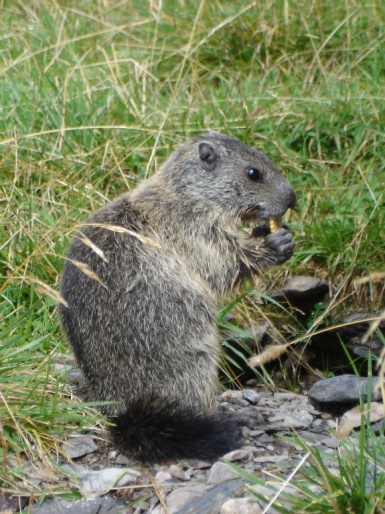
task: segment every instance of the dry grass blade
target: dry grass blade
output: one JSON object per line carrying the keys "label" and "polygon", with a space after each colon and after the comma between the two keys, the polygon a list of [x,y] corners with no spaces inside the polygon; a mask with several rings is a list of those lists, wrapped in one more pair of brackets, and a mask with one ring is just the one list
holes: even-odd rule
{"label": "dry grass blade", "polygon": [[79,232],[80,236],[76,236],[81,242],[92,249],[103,261],[108,262],[108,260],[105,255],[103,251],[95,244],[84,234],[81,232]]}
{"label": "dry grass blade", "polygon": [[368,283],[380,281],[385,279],[385,272],[375,272],[367,276],[359,278],[355,280],[355,284],[360,285]]}
{"label": "dry grass blade", "polygon": [[59,293],[46,283],[36,277],[31,276],[27,276],[22,279],[35,285],[35,290],[41,292],[49,297],[56,302],[62,304],[67,307],[68,307],[67,303],[62,297]]}
{"label": "dry grass blade", "polygon": [[142,235],[126,228],[122,226],[105,224],[99,223],[84,223],[80,226],[91,226],[103,228],[107,230],[118,233],[124,233],[136,238],[144,244],[150,245],[159,250],[162,250],[162,246],[154,241],[150,238]]}
{"label": "dry grass blade", "polygon": [[86,275],[90,278],[96,281],[106,289],[108,289],[108,288],[104,282],[100,279],[100,277],[91,270],[87,264],[72,259],[66,258],[66,260],[67,260],[77,267]]}

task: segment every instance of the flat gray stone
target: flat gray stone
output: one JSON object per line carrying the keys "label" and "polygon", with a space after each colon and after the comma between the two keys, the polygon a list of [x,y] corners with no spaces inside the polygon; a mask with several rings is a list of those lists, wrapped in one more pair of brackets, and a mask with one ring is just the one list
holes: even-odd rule
{"label": "flat gray stone", "polygon": [[[167,496],[166,501],[167,507],[170,514],[173,514],[178,512],[187,504],[203,496],[210,489],[204,485],[196,485],[194,486],[189,486],[178,488],[174,490]],[[152,514],[166,514],[165,509],[160,505],[153,509]]]}
{"label": "flat gray stone", "polygon": [[285,462],[283,461],[288,460],[289,457],[286,453],[286,455],[270,455],[266,456],[256,457],[252,460],[256,463],[276,463]]}
{"label": "flat gray stone", "polygon": [[71,501],[58,500],[56,501],[45,501],[39,506],[32,508],[32,514],[118,514],[125,505],[122,501],[107,497],[102,498],[86,499],[83,500]]}
{"label": "flat gray stone", "polygon": [[233,479],[220,484],[212,488],[205,494],[201,497],[190,502],[180,509],[176,514],[219,514],[222,505],[227,501],[232,498],[241,496],[244,492],[245,486],[244,482],[240,479]]}
{"label": "flat gray stone", "polygon": [[81,436],[77,437],[70,437],[66,442],[62,444],[62,449],[67,458],[73,459],[81,457],[87,454],[92,453],[98,450],[97,446],[92,438],[87,436]]}
{"label": "flat gray stone", "polygon": [[[320,403],[332,403],[355,402],[359,402],[361,396],[367,398],[368,379],[364,377],[358,377],[355,375],[341,375],[316,382],[308,392],[308,396],[314,401]],[[371,381],[372,388],[371,399],[376,401],[381,399],[381,391],[374,391],[374,388],[378,381],[378,378],[372,378]]]}

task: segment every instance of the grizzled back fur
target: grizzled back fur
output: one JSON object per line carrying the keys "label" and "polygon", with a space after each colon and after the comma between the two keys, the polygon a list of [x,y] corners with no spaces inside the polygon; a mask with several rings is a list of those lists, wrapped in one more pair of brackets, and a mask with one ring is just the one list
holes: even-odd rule
{"label": "grizzled back fur", "polygon": [[282,263],[292,255],[294,244],[290,233],[284,229],[270,235],[266,226],[257,227],[250,236],[238,230],[242,219],[280,218],[295,202],[295,193],[274,164],[264,155],[227,136],[210,132],[189,141],[173,154],[160,170],[129,193],[123,195],[90,216],[74,237],[68,252],[62,280],[62,295],[67,305],[60,305],[60,320],[87,382],[89,400],[112,402],[101,409],[117,426],[111,431],[116,442],[126,453],[146,462],[179,457],[214,458],[237,446],[240,442],[236,420],[216,411],[218,340],[216,317],[219,302],[234,286],[270,265]]}

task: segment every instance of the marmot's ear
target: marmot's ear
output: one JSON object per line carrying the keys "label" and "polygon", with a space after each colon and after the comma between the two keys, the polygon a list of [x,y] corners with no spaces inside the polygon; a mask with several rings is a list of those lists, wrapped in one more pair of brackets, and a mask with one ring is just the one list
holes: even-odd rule
{"label": "marmot's ear", "polygon": [[199,155],[201,160],[208,164],[212,164],[215,160],[217,156],[217,154],[214,145],[208,142],[204,141],[199,143]]}

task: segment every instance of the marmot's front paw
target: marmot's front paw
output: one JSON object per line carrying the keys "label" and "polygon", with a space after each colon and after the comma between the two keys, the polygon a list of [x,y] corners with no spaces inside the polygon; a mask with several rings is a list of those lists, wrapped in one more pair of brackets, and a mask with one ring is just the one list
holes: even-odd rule
{"label": "marmot's front paw", "polygon": [[294,252],[295,244],[291,233],[284,228],[282,228],[267,236],[264,241],[267,248],[271,250],[273,254],[273,259],[276,264],[281,264],[291,258]]}

